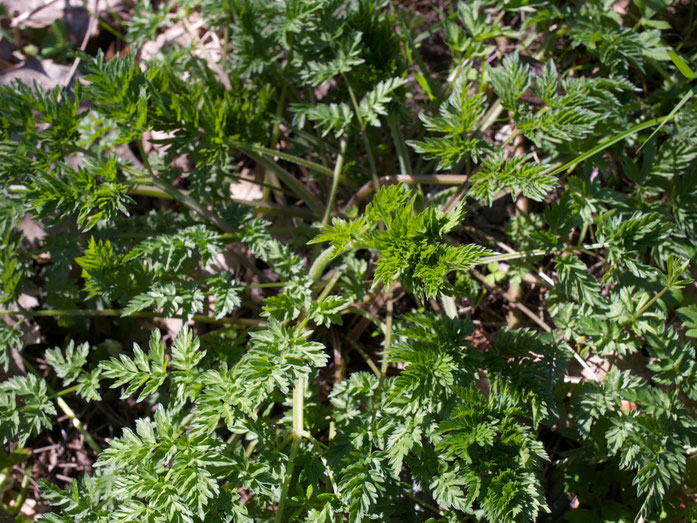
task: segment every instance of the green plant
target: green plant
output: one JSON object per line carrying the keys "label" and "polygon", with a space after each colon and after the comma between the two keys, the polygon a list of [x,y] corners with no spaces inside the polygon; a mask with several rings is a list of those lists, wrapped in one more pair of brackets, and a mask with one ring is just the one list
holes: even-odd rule
{"label": "green plant", "polygon": [[[0,87],[1,295],[2,315],[20,320],[0,323],[0,363],[13,374],[0,384],[0,435],[13,453],[53,427],[60,409],[96,454],[95,470],[66,487],[42,481],[42,494],[56,509],[48,521],[461,521],[534,521],[544,513],[568,519],[684,518],[697,439],[694,287],[691,279],[697,247],[696,111],[683,58],[668,58],[670,6],[637,2],[624,19],[606,3],[461,2],[430,29],[396,4],[308,0],[223,2],[189,0],[157,7],[142,3],[127,34],[136,45],[151,39],[163,22],[182,25],[190,35],[191,48],[173,46],[142,67],[133,53],[111,60],[79,53],[85,73],[72,91],[14,84]],[[134,416],[109,439],[83,424],[69,404],[129,400]],[[418,43],[441,30],[450,58],[446,70],[429,70]],[[197,11],[223,44],[220,61],[208,54],[187,19]],[[22,348],[22,322],[39,324],[52,344]],[[262,186],[261,200],[230,198],[230,185],[240,180]],[[50,233],[32,246],[19,225],[27,215]],[[186,323],[174,336],[152,321],[174,318]],[[119,330],[107,337],[94,326],[104,317]],[[483,210],[502,216],[505,227],[490,226]],[[39,307],[22,308],[21,294],[35,294]],[[132,146],[135,161],[118,156],[122,146]],[[506,320],[491,304],[509,302]],[[507,194],[518,204],[502,214]],[[144,324],[147,336],[130,335]]]}

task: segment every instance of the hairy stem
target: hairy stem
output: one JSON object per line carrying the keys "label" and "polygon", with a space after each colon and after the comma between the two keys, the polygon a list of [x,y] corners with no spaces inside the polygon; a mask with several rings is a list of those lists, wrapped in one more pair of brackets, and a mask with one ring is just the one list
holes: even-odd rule
{"label": "hairy stem", "polygon": [[281,523],[286,502],[289,487],[294,472],[295,462],[300,446],[301,436],[293,432],[293,439],[287,467],[286,474],[276,512],[274,523]]}
{"label": "hairy stem", "polygon": [[309,270],[308,274],[311,280],[315,282],[319,280],[325,269],[333,257],[334,247],[328,247],[316,258]]}
{"label": "hairy stem", "polygon": [[275,523],[279,523],[284,520],[282,518],[285,506],[288,490],[294,472],[295,460],[297,456],[304,431],[303,429],[304,421],[304,402],[305,380],[301,378],[296,383],[293,393],[293,409],[292,416],[293,430],[292,435],[293,439],[285,477],[275,517]]}

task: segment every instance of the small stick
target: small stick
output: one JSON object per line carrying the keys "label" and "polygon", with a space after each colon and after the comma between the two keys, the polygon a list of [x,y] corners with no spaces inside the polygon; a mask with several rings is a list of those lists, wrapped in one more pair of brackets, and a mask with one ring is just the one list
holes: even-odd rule
{"label": "small stick", "polygon": [[[93,12],[90,12],[86,2],[84,2],[89,15],[90,15],[88,25],[80,47],[81,52],[85,50],[90,37],[98,22],[98,18],[99,0],[95,0]],[[67,88],[70,84],[76,72],[81,60],[79,56],[74,60],[70,70],[63,84]]]}
{"label": "small stick", "polygon": [[22,13],[13,19],[10,24],[10,28],[16,28],[24,22],[40,11],[48,7],[58,0],[46,0],[43,4]]}

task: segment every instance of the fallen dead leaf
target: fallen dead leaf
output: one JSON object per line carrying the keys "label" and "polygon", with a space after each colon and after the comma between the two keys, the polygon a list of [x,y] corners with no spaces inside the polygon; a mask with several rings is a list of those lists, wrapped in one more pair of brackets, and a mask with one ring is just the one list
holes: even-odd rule
{"label": "fallen dead leaf", "polygon": [[237,182],[230,185],[230,195],[235,199],[255,201],[262,198],[263,192],[260,185],[247,180],[255,179],[254,173],[250,170],[246,168],[242,168],[241,175],[242,179]]}
{"label": "fallen dead leaf", "polygon": [[0,72],[0,84],[4,85],[8,84],[14,80],[19,80],[31,86],[35,80],[39,85],[45,89],[50,89],[61,84],[68,74],[71,68],[70,66],[57,64],[50,60],[45,60],[39,61],[32,58],[19,66]]}

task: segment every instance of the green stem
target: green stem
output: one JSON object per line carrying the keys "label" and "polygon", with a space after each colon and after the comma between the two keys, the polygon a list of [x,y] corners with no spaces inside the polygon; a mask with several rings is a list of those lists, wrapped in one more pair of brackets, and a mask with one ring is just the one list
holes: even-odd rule
{"label": "green stem", "polygon": [[264,214],[291,217],[295,217],[311,221],[317,221],[322,212],[317,212],[309,209],[305,209],[277,204],[272,202],[257,200],[253,201],[235,198],[229,198],[229,201],[245,206],[249,206],[255,210]]}
{"label": "green stem", "polygon": [[296,384],[293,393],[293,431],[292,435],[293,439],[289,460],[278,506],[274,522],[279,523],[284,520],[282,518],[287,497],[288,489],[293,477],[295,462],[299,449],[303,433],[304,417],[304,385],[305,381],[301,377]]}
{"label": "green stem", "polygon": [[658,300],[670,289],[670,286],[667,286],[659,292],[642,307],[628,320],[627,324],[631,324],[635,321]]}
{"label": "green stem", "polygon": [[173,197],[169,194],[157,187],[152,185],[138,184],[133,184],[124,192],[131,196],[143,196],[153,198],[160,198],[164,199],[173,200]]}
{"label": "green stem", "polygon": [[452,91],[461,73],[464,66],[469,59],[467,54],[463,53],[463,55],[458,62],[455,72],[451,75],[453,79],[449,81],[443,94],[443,99],[448,98]]}
{"label": "green stem", "polygon": [[79,386],[80,385],[76,385],[72,386],[57,392],[53,394],[48,397],[49,400],[58,398],[58,397],[66,395],[78,390]]}
{"label": "green stem", "polygon": [[520,130],[518,129],[514,129],[506,138],[500,145],[499,147],[502,149],[507,146],[510,142],[522,134]]}
{"label": "green stem", "polygon": [[[89,433],[88,433],[79,419],[62,397],[60,397],[50,385],[47,385],[47,390],[52,396],[56,398],[56,402],[59,407],[71,421],[73,425],[83,436],[88,445],[95,453],[99,454],[102,450]],[[24,357],[22,357],[22,361],[26,369],[37,377],[42,378],[41,376],[29,361]]]}
{"label": "green stem", "polygon": [[366,125],[360,114],[358,102],[350,83],[345,75],[341,74],[347,87],[352,103],[356,117],[359,123],[361,137],[362,137],[368,158],[370,168],[371,176],[375,192],[379,191],[380,186],[377,169],[370,142],[367,135]]}
{"label": "green stem", "polygon": [[270,149],[258,144],[247,144],[240,142],[229,140],[230,144],[245,154],[252,152],[273,158],[273,157],[277,157],[286,161],[300,165],[318,173],[328,176],[332,176],[332,170],[311,161],[281,151]]}
{"label": "green stem", "polygon": [[57,397],[56,402],[61,410],[66,414],[71,421],[73,425],[83,436],[88,445],[95,453],[99,454],[102,450],[89,433],[88,433],[79,419],[65,401],[62,397]]}
{"label": "green stem", "polygon": [[[154,185],[183,205],[199,214],[210,223],[227,233],[232,233],[236,231],[235,227],[213,214],[188,195],[180,191],[167,182],[155,176],[150,166],[142,144],[142,139],[137,140],[142,161],[148,172],[146,173],[123,163],[119,163],[118,167],[126,173],[139,178],[148,177]],[[99,158],[98,154],[91,150],[79,147],[74,147],[74,150],[95,159]]]}
{"label": "green stem", "polygon": [[[279,188],[269,184],[259,181],[254,178],[250,178],[238,175],[230,174],[229,177],[236,181],[247,182],[261,187],[279,191],[290,196],[294,196],[294,193],[284,188]],[[132,178],[125,181],[126,184],[138,186],[139,185],[153,186],[150,178],[146,177],[144,178]],[[188,191],[181,191],[188,195]]]}
{"label": "green stem", "polygon": [[[251,207],[258,211],[268,214],[281,216],[296,217],[308,220],[316,220],[317,216],[314,212],[289,206],[285,206],[269,202],[258,200],[248,200],[237,198],[230,198],[231,201],[240,205]],[[127,190],[127,194],[151,197],[155,198],[174,199],[172,195],[153,185],[136,184],[132,186]],[[273,188],[273,190],[279,190],[285,193],[290,192],[282,188]],[[187,195],[187,191],[180,191],[182,194]],[[267,188],[267,184],[260,184],[258,184]]]}
{"label": "green stem", "polygon": [[443,98],[440,85],[438,82],[434,81],[420,54],[412,37],[408,27],[401,13],[397,10],[397,15],[403,37],[405,38],[410,54],[419,67],[422,76],[426,82],[430,91],[430,93],[436,100],[440,100]]}
{"label": "green stem", "polygon": [[225,25],[223,32],[222,44],[221,68],[225,72],[228,56],[229,29],[229,25]]}
{"label": "green stem", "polygon": [[[11,515],[17,515],[21,509],[27,497],[28,487],[32,469],[31,466],[25,468],[22,480],[20,487],[20,491],[17,497],[12,505],[8,509],[8,513]],[[15,521],[23,521],[23,519],[16,518]]]}
{"label": "green stem", "polygon": [[285,507],[289,486],[294,472],[295,462],[299,449],[301,440],[300,436],[294,433],[293,436],[293,440],[289,457],[289,462],[287,467],[286,474],[282,488],[281,495],[279,500],[275,517],[274,523],[281,523],[283,514]]}
{"label": "green stem", "polygon": [[[83,5],[89,16],[95,19],[100,26],[105,30],[110,33],[119,40],[123,42],[125,40],[123,35],[118,31],[99,17],[99,15],[91,11],[88,5],[88,1],[83,0]],[[111,14],[115,15],[114,11],[109,7],[109,3],[107,1],[107,6]],[[118,22],[118,16],[114,16],[114,19]]]}
{"label": "green stem", "polygon": [[308,274],[311,280],[315,282],[319,280],[325,269],[333,257],[334,247],[328,247],[316,258],[309,270]]}
{"label": "green stem", "polygon": [[387,290],[387,298],[386,307],[387,311],[384,335],[385,335],[384,346],[379,374],[379,378],[373,401],[371,424],[375,422],[379,406],[381,402],[382,394],[386,377],[388,365],[388,352],[391,344],[393,315],[393,301],[392,296],[394,287],[390,286]]}
{"label": "green stem", "polygon": [[337,158],[333,174],[333,180],[329,196],[322,221],[322,225],[326,225],[329,221],[334,204],[339,184],[340,177],[343,166],[347,142],[345,138],[342,138],[340,145],[340,152]]}
{"label": "green stem", "polygon": [[401,173],[411,175],[413,171],[409,158],[408,151],[400,128],[398,115],[394,112],[389,112],[386,118],[395,147],[400,167]]}
{"label": "green stem", "polygon": [[310,207],[317,215],[323,215],[324,211],[324,206],[305,186],[290,173],[274,162],[263,156],[258,154],[250,149],[246,148],[240,150],[245,153],[248,157],[267,169],[273,172],[293,191],[296,196]]}
{"label": "green stem", "polygon": [[386,325],[379,317],[364,309],[359,307],[349,307],[342,312],[348,313],[352,313],[360,316],[369,320],[377,327],[378,327],[383,335],[386,335]]}
{"label": "green stem", "polygon": [[[293,476],[296,458],[298,453],[302,437],[313,439],[311,435],[304,431],[304,404],[305,382],[304,378],[299,378],[295,385],[293,393],[293,407],[292,418],[293,430],[292,434],[293,440],[285,477],[274,521],[278,523],[282,521],[289,486]],[[318,281],[331,258],[332,247],[324,250],[315,261],[309,272],[310,278],[314,281]],[[322,302],[328,295],[342,274],[342,270],[337,270],[327,283],[322,293],[318,296],[317,301]],[[305,329],[308,320],[307,316],[298,324],[301,331]]]}
{"label": "green stem", "polygon": [[559,167],[548,172],[544,172],[543,175],[554,176],[569,169],[579,163],[589,158],[637,132],[658,125],[666,119],[665,115],[664,117],[653,119],[634,126],[625,131],[605,140],[595,147]]}
{"label": "green stem", "polygon": [[322,292],[317,299],[318,302],[323,302],[333,289],[336,284],[343,274],[343,270],[336,270],[327,283],[324,288]]}
{"label": "green stem", "polygon": [[381,384],[384,383],[388,365],[387,353],[388,354],[391,343],[393,316],[393,301],[391,295],[392,293],[391,288],[388,292],[390,295],[387,302],[387,315],[385,325],[385,335],[383,357],[381,363],[380,373],[381,375]]}
{"label": "green stem", "polygon": [[[104,309],[100,310],[84,309],[57,309],[53,310],[44,310],[22,311],[0,310],[0,316],[5,315],[13,316],[13,315],[33,317],[57,317],[62,316],[85,317],[123,317],[123,311],[119,309]],[[225,318],[217,319],[202,315],[193,315],[192,320],[207,323],[216,323],[234,325],[244,327],[255,326],[262,327],[267,324],[261,320],[237,318]],[[130,313],[129,317],[154,318],[164,318],[162,314],[144,311]],[[173,318],[184,319],[185,317],[181,315],[175,315],[168,318]]]}
{"label": "green stem", "polygon": [[[454,174],[419,175],[407,174],[386,175],[379,179],[378,185],[390,185],[399,183],[412,184],[462,185],[468,180],[468,175]],[[374,190],[375,186],[372,181],[363,185],[350,199],[344,208],[349,208],[356,205],[371,194]]]}
{"label": "green stem", "polygon": [[[545,249],[537,249],[539,250],[524,251],[500,254],[493,255],[480,258],[474,265],[484,265],[490,263],[509,260],[546,255],[546,254],[550,254],[550,251]],[[605,248],[607,243],[596,243],[594,244],[585,245],[581,247],[588,250]],[[576,246],[556,251],[557,252],[564,252],[568,250],[578,250],[580,246]]]}
{"label": "green stem", "polygon": [[381,376],[380,370],[367,353],[360,345],[360,344],[349,337],[346,338],[350,345],[362,356],[366,363],[379,380]]}
{"label": "green stem", "polygon": [[[195,200],[188,195],[180,191],[169,183],[155,176],[143,147],[141,138],[137,142],[143,163],[154,184],[165,192],[171,195],[175,200],[199,214],[210,223],[227,233],[232,233],[236,231],[236,228],[224,220],[209,211]],[[124,171],[131,169],[125,166]],[[141,174],[137,170],[135,174]]]}
{"label": "green stem", "polygon": [[292,415],[293,431],[297,436],[302,436],[304,425],[304,404],[305,382],[304,378],[300,378],[296,384],[293,393],[293,411]]}
{"label": "green stem", "polygon": [[376,192],[379,191],[380,186],[375,159],[372,151],[372,147],[369,139],[367,135],[367,130],[364,129],[361,134],[368,157],[369,164],[372,181]]}
{"label": "green stem", "polygon": [[[276,150],[280,135],[280,130],[281,122],[286,103],[289,85],[288,80],[288,73],[293,55],[293,34],[289,33],[288,37],[289,43],[289,48],[286,61],[281,78],[282,87],[279,101],[276,109],[275,118],[270,145],[272,150]],[[265,179],[274,187],[264,187],[262,197],[262,201],[266,202],[270,200],[271,190],[273,190],[280,202],[284,201],[277,189],[280,189],[280,184],[274,172],[268,170],[265,175]]]}
{"label": "green stem", "polygon": [[244,287],[249,289],[258,288],[274,288],[283,287],[288,284],[286,283],[288,282],[269,282],[267,283],[251,284]]}
{"label": "green stem", "polygon": [[302,437],[306,439],[313,444],[318,446],[324,450],[326,451],[329,450],[329,446],[322,442],[318,440],[307,431],[303,430],[301,434]]}
{"label": "green stem", "polygon": [[504,109],[502,105],[500,100],[496,100],[496,101],[487,112],[482,121],[482,124],[478,131],[480,134],[489,129],[493,125]]}
{"label": "green stem", "polygon": [[442,512],[436,507],[420,499],[413,494],[408,489],[412,488],[410,485],[403,483],[402,486],[404,494],[409,498],[420,506],[422,506],[435,513],[442,516]]}
{"label": "green stem", "polygon": [[271,143],[274,148],[278,141],[280,134],[280,126],[281,120],[285,106],[285,103],[288,91],[288,73],[293,57],[294,45],[293,32],[288,33],[289,46],[287,56],[286,63],[283,69],[283,75],[284,81],[281,89],[281,93],[276,112],[276,120],[273,127],[272,134]]}

